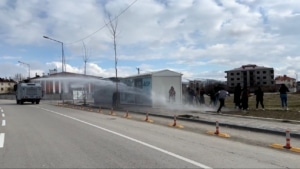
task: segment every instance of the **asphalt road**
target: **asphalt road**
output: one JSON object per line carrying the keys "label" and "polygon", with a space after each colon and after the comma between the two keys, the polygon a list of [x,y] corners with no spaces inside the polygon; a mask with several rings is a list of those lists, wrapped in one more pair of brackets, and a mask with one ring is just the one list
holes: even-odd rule
{"label": "asphalt road", "polygon": [[126,119],[119,116],[115,116],[78,110],[50,105],[42,102],[40,105],[33,105],[29,104],[21,105],[16,105],[14,101],[10,101],[0,100],[1,121],[0,132],[0,167],[3,168],[300,168],[299,154],[279,150],[245,143],[180,129],[145,122],[141,120]]}

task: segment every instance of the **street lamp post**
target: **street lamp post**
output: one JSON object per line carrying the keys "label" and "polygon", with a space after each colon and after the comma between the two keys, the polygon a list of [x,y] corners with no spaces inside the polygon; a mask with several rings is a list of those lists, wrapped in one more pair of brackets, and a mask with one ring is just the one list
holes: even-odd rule
{"label": "street lamp post", "polygon": [[[64,50],[63,46],[63,42],[61,42],[61,41],[50,38],[48,36],[44,36],[42,37],[56,42],[57,42],[61,44],[62,48],[62,72],[65,72],[66,71],[65,64]],[[61,90],[60,99],[63,100],[64,103],[63,95],[64,91],[63,89],[64,87],[63,81],[61,81]]]}
{"label": "street lamp post", "polygon": [[44,36],[42,37],[56,42],[57,42],[61,44],[62,48],[62,72],[65,72],[66,70],[65,66],[65,62],[64,51],[63,42],[61,42],[61,41],[50,38],[48,36]]}
{"label": "street lamp post", "polygon": [[28,79],[30,79],[30,64],[19,61],[18,62],[27,66],[28,66]]}

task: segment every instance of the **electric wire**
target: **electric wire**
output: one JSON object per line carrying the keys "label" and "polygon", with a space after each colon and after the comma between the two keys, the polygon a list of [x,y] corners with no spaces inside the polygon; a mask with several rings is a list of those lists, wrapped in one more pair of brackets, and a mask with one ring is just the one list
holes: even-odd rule
{"label": "electric wire", "polygon": [[86,36],[85,37],[75,41],[69,43],[65,43],[68,45],[80,42],[88,38],[89,38],[98,32],[103,29],[108,25],[106,24],[112,23],[110,22],[114,21],[124,13],[133,5],[139,0],[135,0],[122,11],[115,17],[107,23],[104,24],[104,25],[94,32]]}

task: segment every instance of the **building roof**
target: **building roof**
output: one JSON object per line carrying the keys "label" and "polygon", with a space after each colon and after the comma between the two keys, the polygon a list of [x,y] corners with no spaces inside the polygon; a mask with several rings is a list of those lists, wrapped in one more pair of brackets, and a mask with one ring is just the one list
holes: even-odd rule
{"label": "building roof", "polygon": [[225,71],[225,72],[232,71],[239,71],[246,70],[250,70],[253,69],[251,70],[260,69],[274,69],[272,68],[262,66],[258,66],[254,64],[248,64],[246,65],[242,65],[241,67],[230,70]]}
{"label": "building roof", "polygon": [[171,75],[175,76],[173,75],[178,76],[182,76],[183,74],[173,71],[172,71],[168,69],[166,69],[162,70],[156,71],[144,73],[143,74],[139,74],[131,76],[124,77],[127,78],[135,77],[150,76],[167,76]]}
{"label": "building roof", "polygon": [[61,72],[57,73],[53,73],[45,76],[40,77],[38,76],[30,79],[46,78],[49,77],[60,77],[69,76],[84,77],[88,77],[93,78],[102,79],[102,77],[89,75],[80,74],[76,73],[68,72]]}
{"label": "building roof", "polygon": [[1,78],[0,77],[0,82],[11,82],[16,83],[13,79]]}
{"label": "building roof", "polygon": [[278,81],[284,81],[293,80],[297,80],[294,78],[292,78],[285,75],[281,76],[279,76],[275,77],[275,80]]}

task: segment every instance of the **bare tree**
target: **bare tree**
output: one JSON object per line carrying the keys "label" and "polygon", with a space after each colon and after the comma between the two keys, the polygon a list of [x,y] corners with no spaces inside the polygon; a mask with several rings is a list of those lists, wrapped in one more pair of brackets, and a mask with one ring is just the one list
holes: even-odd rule
{"label": "bare tree", "polygon": [[117,32],[118,24],[118,20],[116,16],[113,20],[109,14],[108,17],[109,21],[105,23],[110,32],[111,35],[113,40],[115,63],[115,74],[116,88],[115,95],[116,93],[115,100],[116,98],[114,106],[115,105],[116,107],[119,103],[119,99],[118,82],[118,74],[117,65],[118,61],[117,56],[117,44],[116,39],[118,34]]}
{"label": "bare tree", "polygon": [[22,75],[23,74],[19,73],[17,75],[16,73],[13,79],[14,80],[17,82],[19,82],[25,79]]}

